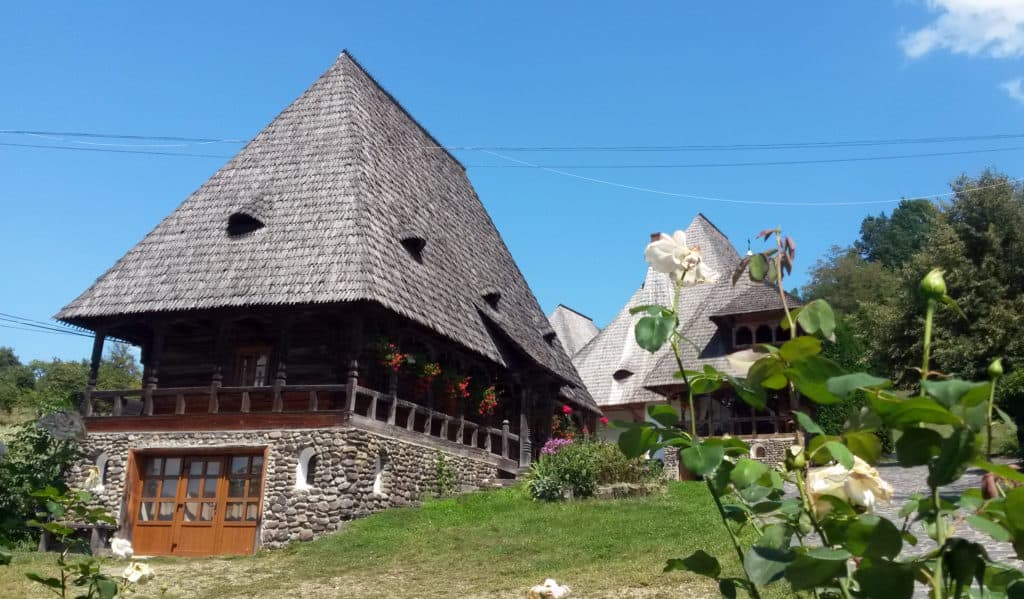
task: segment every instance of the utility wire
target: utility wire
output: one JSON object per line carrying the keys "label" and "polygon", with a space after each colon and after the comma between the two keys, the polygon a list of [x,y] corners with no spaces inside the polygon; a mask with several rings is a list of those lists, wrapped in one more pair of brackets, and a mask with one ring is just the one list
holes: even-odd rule
{"label": "utility wire", "polygon": [[[455,145],[449,146],[414,144],[380,145],[376,144],[353,144],[358,146],[400,147],[453,150],[483,150],[517,152],[524,151],[563,152],[571,151],[656,152],[776,150],[856,147],[917,144],[949,143],[1019,139],[1024,138],[1024,133],[1004,133],[977,135],[917,137],[881,138],[854,140],[831,140],[771,143],[660,145],[561,145],[539,146],[485,145]],[[92,139],[116,139],[146,141],[162,141],[192,143],[208,145],[216,143],[237,144],[249,143],[250,139],[104,133],[7,129],[0,130],[0,134],[81,138]],[[161,147],[182,147],[177,145]],[[145,143],[144,147],[153,147]]]}
{"label": "utility wire", "polygon": [[0,324],[0,328],[31,332],[35,332],[55,334],[63,334],[91,338],[93,336],[68,330],[51,330],[40,328],[23,327],[6,324]]}
{"label": "utility wire", "polygon": [[[914,196],[910,198],[905,198],[886,200],[835,202],[797,202],[775,201],[741,200],[681,193],[630,185],[607,180],[599,179],[531,163],[492,151],[483,151],[489,154],[502,159],[563,176],[619,188],[665,196],[686,198],[733,204],[752,205],[820,207],[875,205],[901,202],[905,199],[925,199],[952,196],[959,192],[946,192]],[[973,191],[1018,183],[1024,179],[1009,179],[1002,183],[972,188],[967,191]]]}
{"label": "utility wire", "polygon": [[74,334],[82,336],[87,336],[91,337],[92,335],[83,332],[70,329],[54,324],[9,314],[0,313],[0,321],[11,323],[21,326],[30,327],[33,329],[44,330],[51,332]]}

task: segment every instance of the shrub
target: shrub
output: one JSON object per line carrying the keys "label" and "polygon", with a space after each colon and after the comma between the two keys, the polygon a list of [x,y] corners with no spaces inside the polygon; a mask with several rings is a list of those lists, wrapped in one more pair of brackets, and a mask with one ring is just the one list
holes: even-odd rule
{"label": "shrub", "polygon": [[657,460],[649,460],[642,458],[629,458],[620,450],[617,444],[606,442],[594,442],[590,444],[595,456],[596,479],[598,484],[629,483],[635,483],[661,479],[663,472],[663,464]]}
{"label": "shrub", "polygon": [[633,483],[662,479],[663,467],[659,461],[640,458],[629,458],[613,443],[598,441],[568,441],[564,439],[553,439],[546,444],[538,461],[534,463],[528,476],[528,488],[533,499],[560,500],[568,491],[576,498],[593,496],[598,484],[608,484],[626,482]]}
{"label": "shrub", "polygon": [[434,489],[436,496],[443,497],[454,494],[456,476],[454,471],[448,463],[443,453],[437,452],[435,460],[435,482]]}

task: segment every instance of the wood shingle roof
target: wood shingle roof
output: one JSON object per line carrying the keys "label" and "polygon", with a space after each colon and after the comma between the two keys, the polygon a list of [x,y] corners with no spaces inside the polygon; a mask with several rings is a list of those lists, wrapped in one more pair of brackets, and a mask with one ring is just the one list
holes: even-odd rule
{"label": "wood shingle roof", "polygon": [[[62,321],[87,326],[91,319],[115,315],[247,306],[372,301],[419,323],[500,364],[505,364],[486,318],[533,360],[568,384],[582,403],[592,404],[559,340],[546,341],[547,320],[460,164],[345,51],[328,70],[250,142],[83,293],[55,315]],[[264,227],[236,235],[227,234],[228,219],[238,213],[257,219]],[[417,260],[401,241],[412,236],[423,241]],[[501,296],[494,306],[482,296],[496,291]]]}

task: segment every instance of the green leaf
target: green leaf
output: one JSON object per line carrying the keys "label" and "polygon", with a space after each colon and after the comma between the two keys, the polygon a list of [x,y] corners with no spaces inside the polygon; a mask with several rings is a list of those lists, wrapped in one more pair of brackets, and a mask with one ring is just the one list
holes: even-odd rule
{"label": "green leaf", "polygon": [[808,415],[803,412],[794,410],[792,413],[797,420],[800,426],[809,434],[824,434],[824,432],[819,425],[812,420]]}
{"label": "green leaf", "polygon": [[847,527],[845,547],[856,556],[871,557],[895,558],[901,552],[903,541],[899,529],[890,521],[875,515],[861,515]]}
{"label": "green leaf", "polygon": [[1017,434],[1017,426],[1014,420],[1007,413],[997,406],[993,406],[1000,418],[1009,428],[1012,434]]}
{"label": "green leaf", "polygon": [[51,588],[57,589],[61,587],[61,580],[57,578],[51,577],[45,578],[33,572],[25,573],[26,578],[33,581],[44,585]]}
{"label": "green leaf", "polygon": [[845,561],[849,556],[849,552],[841,551],[846,557],[838,559],[828,559],[811,555],[815,550],[811,550],[807,555],[798,555],[795,560],[786,567],[785,576],[795,590],[807,590],[821,586],[832,586],[828,584],[841,573],[845,573],[846,567]]}
{"label": "green leaf", "polygon": [[714,379],[701,375],[696,378],[692,378],[689,380],[691,389],[695,395],[702,395],[712,393],[716,391],[720,388],[722,383],[720,379]]}
{"label": "green leaf", "polygon": [[794,555],[791,551],[787,551],[770,547],[752,546],[744,554],[744,567],[752,583],[756,585],[765,585],[782,577],[789,563],[793,561]]}
{"label": "green leaf", "polygon": [[869,464],[873,465],[876,464],[882,453],[882,443],[878,436],[872,432],[864,431],[852,431],[843,434],[847,446],[853,454],[859,457]]}
{"label": "green leaf", "polygon": [[834,459],[848,470],[852,469],[854,464],[853,455],[847,447],[836,441],[829,441],[824,444],[824,448],[832,457]]}
{"label": "green leaf", "polygon": [[896,400],[870,395],[869,404],[882,418],[884,423],[892,428],[902,429],[923,423],[936,424],[962,425],[963,421],[933,399],[922,397],[916,397],[905,400]]}
{"label": "green leaf", "polygon": [[973,514],[966,517],[967,523],[974,529],[987,534],[997,541],[1006,542],[1012,540],[1012,534],[1001,525],[980,515]]}
{"label": "green leaf", "polygon": [[116,596],[118,590],[116,581],[108,577],[101,577],[96,582],[99,595],[99,599],[111,599]]}
{"label": "green leaf", "polygon": [[829,392],[841,398],[847,398],[856,391],[861,388],[886,388],[893,384],[889,380],[871,375],[867,373],[860,372],[833,377],[828,380],[827,385]]}
{"label": "green leaf", "polygon": [[766,387],[772,389],[779,389],[785,386],[787,382],[784,376],[782,376],[785,366],[783,362],[774,354],[768,354],[754,362],[748,371],[746,379],[747,385],[754,387]]}
{"label": "green leaf", "polygon": [[910,467],[928,464],[932,458],[938,454],[943,439],[935,430],[924,428],[909,428],[904,430],[895,446],[898,462],[905,467]]}
{"label": "green leaf", "polygon": [[969,587],[975,578],[980,584],[983,580],[986,562],[988,557],[986,552],[981,545],[958,538],[953,538],[948,540],[943,552],[942,560],[946,567],[945,570],[954,581]]}
{"label": "green leaf", "polygon": [[888,599],[912,599],[914,591],[914,573],[910,566],[881,561],[872,561],[868,563],[862,563],[854,573],[854,578],[858,584],[862,597],[884,597]]}
{"label": "green leaf", "polygon": [[958,316],[964,320],[968,320],[966,315],[957,303],[957,302],[947,295],[944,295],[940,301],[945,305],[954,311]]}
{"label": "green leaf", "polygon": [[635,327],[635,335],[638,345],[649,352],[655,353],[665,344],[677,324],[674,316],[645,316],[638,321]]}
{"label": "green leaf", "polygon": [[784,371],[786,375],[794,385],[799,392],[818,404],[832,404],[840,402],[841,398],[829,392],[827,384],[828,380],[842,374],[842,369],[829,359],[819,355],[809,357],[794,363]]}
{"label": "green leaf", "polygon": [[635,458],[643,455],[647,452],[657,447],[658,433],[654,429],[649,426],[639,426],[629,428],[619,435],[618,444],[620,449],[626,456]]}
{"label": "green leaf", "polygon": [[835,316],[829,304],[823,300],[814,300],[803,306],[796,318],[797,323],[803,330],[809,334],[819,334],[826,339],[834,339],[835,321]]}
{"label": "green leaf", "polygon": [[1006,514],[1008,523],[1015,534],[1019,535],[1024,533],[1024,487],[1016,487],[1009,491],[1006,496],[1004,502],[1004,507]]}
{"label": "green leaf", "polygon": [[719,581],[719,590],[723,597],[727,599],[736,599],[737,595],[737,585],[735,580],[731,579],[724,579]]}
{"label": "green leaf", "polygon": [[705,444],[700,444],[684,449],[681,453],[684,465],[690,472],[698,476],[704,476],[711,473],[722,461],[724,457],[724,448],[721,446]]}
{"label": "green leaf", "polygon": [[767,275],[768,271],[768,261],[763,254],[755,254],[750,257],[748,268],[749,277],[752,281],[759,282],[763,281]]}
{"label": "green leaf", "polygon": [[670,315],[672,312],[667,308],[663,306],[655,304],[651,304],[649,305],[642,305],[633,307],[629,311],[630,315],[635,315],[639,313],[646,313],[652,316],[663,316]]}
{"label": "green leaf", "polygon": [[1017,482],[1024,483],[1024,473],[1017,470],[1006,465],[992,463],[978,457],[972,464],[977,467],[981,468],[1000,477]]}
{"label": "green leaf", "polygon": [[744,489],[755,483],[759,479],[768,471],[768,467],[760,462],[749,458],[745,458],[737,461],[731,473],[730,480],[738,489]]}
{"label": "green leaf", "polygon": [[987,399],[989,383],[976,383],[955,379],[938,381],[923,381],[922,386],[926,394],[935,399],[944,406],[949,408],[958,403],[966,394],[974,389],[984,388],[984,392],[981,399]]}
{"label": "green leaf", "polygon": [[939,487],[950,483],[960,478],[975,457],[976,453],[973,430],[965,428],[958,428],[947,438],[942,443],[938,457],[929,466],[928,487]]}
{"label": "green leaf", "polygon": [[726,379],[740,398],[751,407],[757,410],[763,410],[766,405],[767,395],[763,388],[749,386],[743,381],[731,376],[726,375]]}
{"label": "green leaf", "polygon": [[717,559],[702,550],[698,550],[686,558],[680,559],[669,559],[664,571],[666,572],[676,570],[681,570],[693,572],[697,574],[712,578],[717,578],[721,572],[721,567]]}
{"label": "green leaf", "polygon": [[821,341],[815,337],[807,336],[799,336],[783,343],[779,349],[779,354],[785,362],[790,363],[806,358],[820,354],[822,348]]}
{"label": "green leaf", "polygon": [[649,417],[666,428],[673,428],[679,421],[679,415],[673,406],[665,404],[654,404],[647,407]]}
{"label": "green leaf", "polygon": [[789,525],[780,522],[776,522],[765,525],[761,536],[754,544],[758,546],[780,549],[785,549],[789,547],[792,538],[793,532]]}

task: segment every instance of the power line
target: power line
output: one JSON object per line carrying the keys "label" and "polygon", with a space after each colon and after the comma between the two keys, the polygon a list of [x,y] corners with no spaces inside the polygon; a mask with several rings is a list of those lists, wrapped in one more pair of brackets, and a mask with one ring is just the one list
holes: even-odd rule
{"label": "power line", "polygon": [[91,337],[92,335],[83,332],[65,328],[56,324],[41,321],[4,313],[0,313],[0,321],[11,323],[21,326],[52,332],[72,334],[83,336]]}
{"label": "power line", "polygon": [[800,165],[857,162],[962,155],[1024,150],[1024,146],[943,152],[920,153],[859,157],[773,161],[717,162],[673,164],[618,164],[592,165],[570,164],[566,165],[550,164],[531,165],[527,164],[511,165],[467,165],[467,168],[543,168],[574,169],[648,169],[703,168]]}
{"label": "power line", "polygon": [[[812,149],[967,142],[1024,139],[1024,133],[977,134],[976,135],[882,138],[851,140],[827,140],[795,142],[721,144],[628,145],[559,145],[537,146],[511,145],[452,145],[448,146],[415,144],[349,144],[361,146],[394,147],[453,150],[483,150],[517,152],[535,151],[540,152],[568,152],[572,151],[589,152],[607,151],[618,152],[679,152],[698,151],[703,152],[724,151]],[[82,138],[89,139],[116,139],[146,141],[165,141],[201,144],[205,145],[218,143],[237,144],[249,143],[252,139],[104,133],[91,132],[29,130],[8,129],[0,130],[0,134]]]}
{"label": "power line", "polygon": [[[559,175],[590,182],[635,191],[658,195],[733,204],[750,205],[785,206],[822,207],[874,205],[896,203],[908,199],[926,199],[951,196],[959,192],[945,192],[919,195],[908,198],[885,200],[838,202],[800,202],[741,200],[682,193],[636,186],[586,176],[532,163],[491,151],[484,152],[502,159]],[[1018,183],[1024,179],[1009,179],[1002,183],[972,188],[967,191],[973,191]]]}
{"label": "power line", "polygon": [[42,149],[75,150],[80,151],[115,153],[171,156],[215,158],[227,159],[233,157],[228,155],[202,154],[194,153],[172,152],[166,152],[146,150],[136,150],[66,146],[42,144],[33,144],[11,143],[0,142],[0,146]]}
{"label": "power line", "polygon": [[0,328],[32,332],[37,332],[55,334],[63,334],[88,338],[92,338],[92,335],[88,335],[68,330],[50,330],[42,328],[37,328],[23,327],[6,324],[0,324]]}

